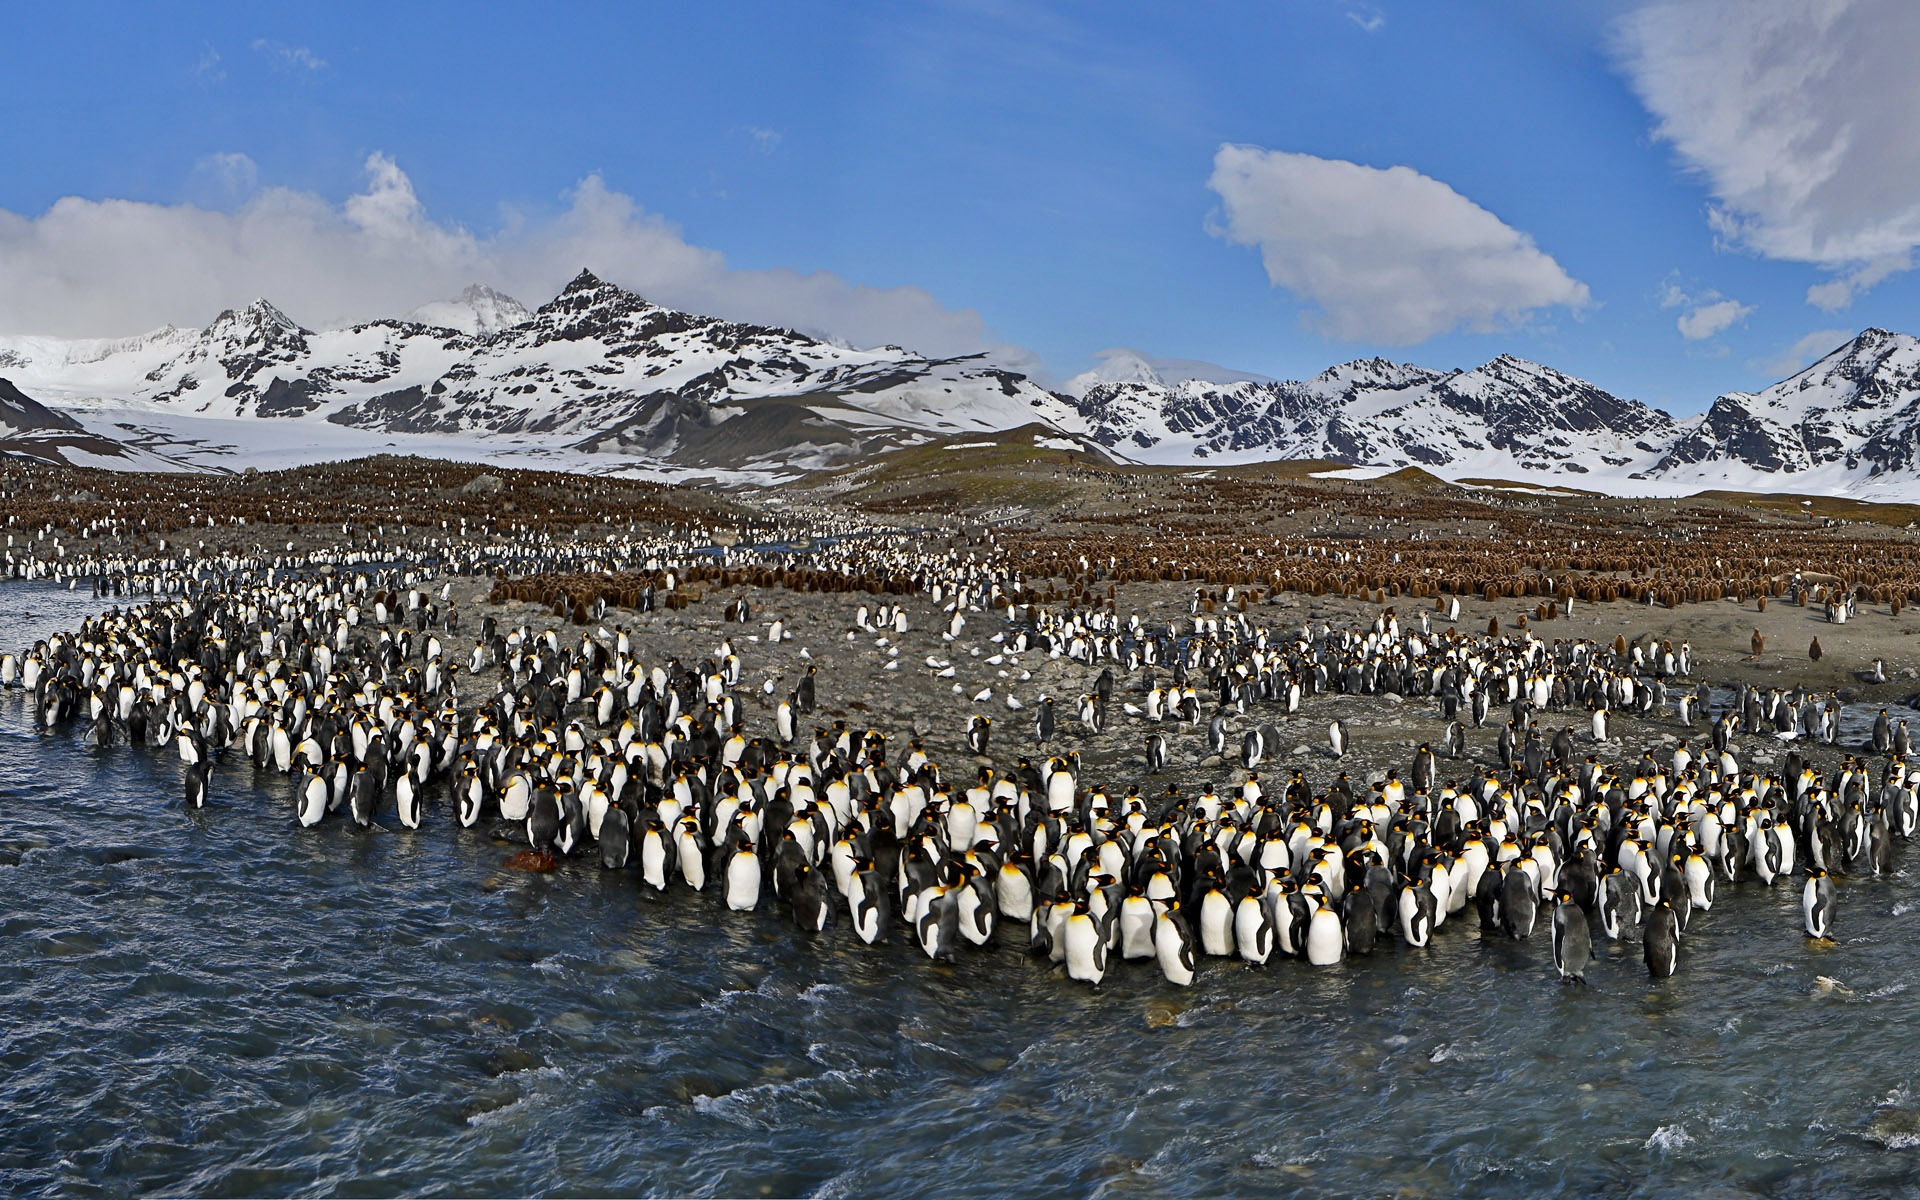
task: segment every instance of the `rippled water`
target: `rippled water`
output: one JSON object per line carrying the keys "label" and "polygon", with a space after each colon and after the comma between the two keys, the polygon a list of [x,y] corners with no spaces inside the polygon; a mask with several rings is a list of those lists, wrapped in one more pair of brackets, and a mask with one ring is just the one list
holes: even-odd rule
{"label": "rippled water", "polygon": [[[1424,952],[1394,947],[1339,967],[1204,965],[1197,987],[1181,992],[1134,963],[1094,993],[1047,972],[1012,942],[937,968],[905,944],[861,949],[843,927],[808,941],[772,915],[725,916],[710,897],[641,898],[632,879],[577,862],[546,878],[502,871],[506,849],[437,817],[419,833],[294,828],[281,781],[226,762],[203,814],[183,812],[174,756],[37,732],[17,692],[0,706],[0,1194],[659,1193],[921,1195],[1495,1194],[1911,1194],[1920,1175],[1920,1099],[1913,1099],[1920,998],[1909,986],[1920,947],[1920,893],[1911,848],[1891,880],[1842,882],[1836,947],[1820,950],[1801,937],[1796,889],[1742,885],[1694,923],[1677,978],[1649,987],[1635,942],[1602,949],[1586,990],[1556,984],[1545,932],[1526,943],[1487,938],[1456,917]],[[0,592],[0,646],[15,648],[85,615],[90,599],[17,586]]]}

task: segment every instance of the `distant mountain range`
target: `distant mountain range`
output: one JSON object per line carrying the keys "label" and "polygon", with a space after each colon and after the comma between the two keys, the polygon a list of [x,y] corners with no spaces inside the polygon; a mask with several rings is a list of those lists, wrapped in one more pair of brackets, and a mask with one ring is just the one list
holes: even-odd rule
{"label": "distant mountain range", "polygon": [[265,300],[222,313],[202,331],[168,327],[136,338],[75,340],[0,336],[0,452],[145,469],[277,465],[393,449],[457,457],[525,456],[539,465],[765,479],[851,463],[888,448],[1042,426],[1045,438],[1130,462],[1201,465],[1315,457],[1366,468],[1421,467],[1450,478],[1489,477],[1668,493],[1717,486],[1920,498],[1920,340],[1870,328],[1799,373],[1760,392],[1721,395],[1701,418],[1685,420],[1510,354],[1469,370],[1442,371],[1379,359],[1343,363],[1305,382],[1171,378],[1143,357],[1121,353],[1056,392],[978,356],[938,359],[893,346],[859,350],[783,328],[732,322],[666,309],[584,271],[536,311],[483,286],[396,318],[325,331],[308,330]]}

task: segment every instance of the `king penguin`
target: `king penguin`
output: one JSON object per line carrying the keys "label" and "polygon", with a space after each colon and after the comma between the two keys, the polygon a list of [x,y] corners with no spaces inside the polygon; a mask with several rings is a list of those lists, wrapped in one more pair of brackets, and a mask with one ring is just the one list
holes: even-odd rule
{"label": "king penguin", "polygon": [[1644,933],[1644,959],[1651,978],[1662,979],[1674,975],[1677,964],[1677,950],[1679,938],[1678,922],[1669,899],[1662,897],[1649,912]]}
{"label": "king penguin", "polygon": [[1804,925],[1808,937],[1820,940],[1830,940],[1830,931],[1835,899],[1834,885],[1825,869],[1815,866],[1808,869],[1806,882],[1803,888],[1802,901]]}
{"label": "king penguin", "polygon": [[1165,978],[1177,986],[1190,988],[1195,977],[1195,961],[1192,931],[1180,910],[1177,902],[1168,902],[1158,914],[1154,926],[1155,956]]}
{"label": "king penguin", "polygon": [[1586,915],[1568,891],[1560,890],[1553,916],[1552,948],[1555,965],[1563,982],[1585,983],[1584,972],[1593,955]]}

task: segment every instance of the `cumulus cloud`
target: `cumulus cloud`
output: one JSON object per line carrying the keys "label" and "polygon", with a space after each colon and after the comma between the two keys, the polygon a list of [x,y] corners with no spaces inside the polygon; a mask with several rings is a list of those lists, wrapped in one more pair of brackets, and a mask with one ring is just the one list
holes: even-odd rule
{"label": "cumulus cloud", "polygon": [[1712,338],[1754,312],[1754,307],[1723,296],[1719,291],[1710,290],[1700,293],[1691,293],[1670,277],[1663,287],[1660,303],[1663,308],[1684,308],[1676,323],[1682,337],[1691,342]]}
{"label": "cumulus cloud", "polygon": [[[789,326],[859,345],[896,344],[934,354],[991,353],[998,361],[1025,369],[1035,365],[1028,351],[994,342],[976,311],[948,309],[919,287],[864,287],[827,272],[733,269],[720,252],[688,243],[675,226],[590,175],[575,187],[557,217],[513,220],[487,235],[430,216],[402,167],[382,153],[367,159],[365,187],[338,205],[313,193],[278,187],[259,188],[227,211],[194,205],[63,198],[37,217],[0,212],[0,331],[75,336],[123,335],[166,324],[202,326],[220,311],[263,295],[310,327],[397,315],[478,282],[497,287],[532,305],[545,301],[583,267],[663,304],[732,319]],[[242,154],[206,159],[200,171],[214,184],[249,183],[254,164]]]}
{"label": "cumulus cloud", "polygon": [[1920,193],[1911,184],[1920,174],[1920,74],[1912,71],[1911,49],[1920,42],[1920,7],[1909,0],[1770,0],[1730,5],[1720,0],[1652,0],[1625,17],[1618,27],[1621,58],[1636,91],[1656,120],[1655,133],[1704,179],[1715,200],[1708,218],[1724,241],[1767,257],[1815,264],[1843,274],[1809,291],[1809,304],[1834,309],[1908,263],[1907,253],[1920,242]]}
{"label": "cumulus cloud", "polygon": [[1773,358],[1752,364],[1773,376],[1784,378],[1797,372],[1808,364],[1846,343],[1855,336],[1854,331],[1845,329],[1821,329],[1803,336]]}
{"label": "cumulus cloud", "polygon": [[1212,221],[1210,231],[1235,244],[1259,247],[1269,280],[1319,309],[1309,324],[1339,338],[1409,345],[1461,328],[1484,332],[1514,326],[1538,309],[1560,306],[1577,311],[1590,304],[1589,288],[1572,278],[1528,237],[1441,182],[1404,166],[1379,169],[1341,160],[1228,144],[1218,150],[1208,185],[1223,201],[1224,222]]}

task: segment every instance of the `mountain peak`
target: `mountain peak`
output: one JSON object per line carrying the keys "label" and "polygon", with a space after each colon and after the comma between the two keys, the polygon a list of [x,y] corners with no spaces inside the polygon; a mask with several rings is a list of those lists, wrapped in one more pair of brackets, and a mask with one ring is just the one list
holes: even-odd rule
{"label": "mountain peak", "polygon": [[583,267],[580,271],[562,290],[560,295],[565,296],[588,291],[598,290],[609,285],[589,269]]}
{"label": "mountain peak", "polygon": [[257,298],[242,308],[224,310],[207,328],[204,333],[210,337],[224,337],[240,331],[258,332],[269,338],[290,334],[304,334],[309,332],[265,298]]}
{"label": "mountain peak", "polygon": [[422,305],[407,314],[408,319],[421,324],[456,330],[473,336],[487,336],[530,320],[533,314],[516,300],[486,285],[472,283],[455,298]]}

